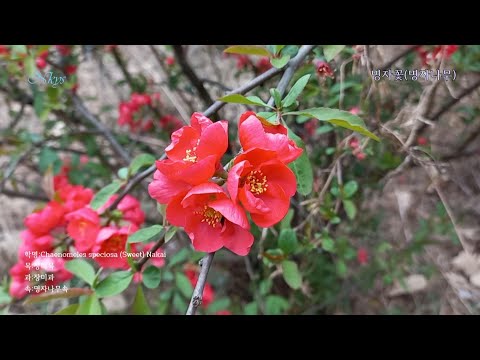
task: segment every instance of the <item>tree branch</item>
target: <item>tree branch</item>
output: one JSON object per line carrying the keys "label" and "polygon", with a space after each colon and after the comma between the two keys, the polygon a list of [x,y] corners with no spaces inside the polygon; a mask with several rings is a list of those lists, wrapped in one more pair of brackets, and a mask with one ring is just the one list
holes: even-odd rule
{"label": "tree branch", "polygon": [[174,45],[173,48],[176,58],[182,70],[185,75],[190,81],[197,91],[205,106],[209,106],[213,101],[210,95],[204,86],[203,83],[198,77],[192,68],[188,63],[182,45]]}
{"label": "tree branch", "polygon": [[201,261],[201,270],[195,287],[192,296],[189,306],[187,310],[186,315],[195,315],[196,311],[198,307],[202,302],[203,292],[208,274],[215,252],[206,255]]}
{"label": "tree branch", "polygon": [[[277,86],[277,88],[282,98],[292,77],[299,66],[304,60],[309,53],[314,49],[316,45],[303,45],[299,50],[297,54],[294,58],[290,60],[286,67],[286,69],[280,81]],[[269,106],[271,106],[275,103],[273,97],[271,97],[268,103]]]}
{"label": "tree branch", "polygon": [[86,108],[81,100],[77,95],[73,95],[72,98],[76,108],[88,122],[90,124],[95,127],[110,144],[113,150],[121,159],[124,165],[129,165],[131,160],[130,156],[118,142],[108,128],[104,125]]}
{"label": "tree branch", "polygon": [[48,197],[37,194],[33,194],[24,192],[17,192],[12,190],[4,189],[0,192],[0,193],[7,196],[12,197],[16,197],[23,198],[36,201],[42,201],[47,202],[49,201]]}
{"label": "tree branch", "polygon": [[380,67],[381,71],[388,70],[389,70],[392,65],[393,65],[399,60],[407,55],[420,47],[422,45],[416,45],[409,47],[390,60],[385,64]]}

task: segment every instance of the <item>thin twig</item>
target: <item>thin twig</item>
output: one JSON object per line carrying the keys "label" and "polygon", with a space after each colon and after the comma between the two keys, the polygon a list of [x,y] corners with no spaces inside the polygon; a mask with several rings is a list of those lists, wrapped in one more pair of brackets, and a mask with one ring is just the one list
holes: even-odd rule
{"label": "thin twig", "polygon": [[186,315],[195,315],[196,311],[198,307],[202,302],[203,291],[204,289],[208,274],[215,252],[206,255],[201,261],[201,268],[200,273],[187,310]]}
{"label": "thin twig", "polygon": [[23,198],[36,201],[42,201],[47,202],[49,201],[48,197],[39,194],[35,194],[23,192],[19,192],[7,189],[3,189],[0,193],[6,196],[13,197]]}
{"label": "thin twig", "polygon": [[380,67],[381,71],[388,70],[389,70],[392,65],[393,65],[399,60],[415,50],[421,46],[422,45],[416,45],[408,48],[401,52],[395,57],[387,62],[387,63]]}
{"label": "thin twig", "polygon": [[102,123],[86,108],[81,100],[77,95],[73,95],[72,97],[76,108],[90,124],[96,128],[102,135],[111,145],[114,152],[121,158],[122,162],[126,165],[130,164],[131,159],[128,153],[124,149],[117,141],[113,135],[107,127]]}
{"label": "thin twig", "polygon": [[197,91],[205,106],[209,106],[213,101],[210,95],[204,86],[202,81],[200,80],[195,72],[189,64],[186,58],[182,45],[174,45],[173,48],[175,56],[182,70],[185,75],[190,81],[193,86]]}

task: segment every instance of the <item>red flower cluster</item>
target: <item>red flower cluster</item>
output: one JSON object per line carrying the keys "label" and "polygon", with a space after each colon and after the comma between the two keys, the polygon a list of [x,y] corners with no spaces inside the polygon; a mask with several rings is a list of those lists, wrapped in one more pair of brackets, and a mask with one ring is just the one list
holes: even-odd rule
{"label": "red flower cluster", "polygon": [[[250,212],[252,221],[259,226],[268,227],[280,221],[288,211],[290,199],[296,192],[296,180],[294,174],[286,165],[300,156],[302,151],[287,135],[287,129],[281,125],[272,125],[252,112],[245,112],[239,120],[239,139],[244,151],[233,160],[233,166],[225,178],[213,182],[212,177],[223,172],[220,162],[228,147],[228,124],[225,120],[214,123],[200,113],[194,113],[191,118],[191,125],[183,127],[172,134],[171,143],[166,149],[167,159],[156,162],[156,170],[153,181],[149,186],[149,195],[162,204],[167,204],[166,213],[167,220],[174,225],[183,227],[192,241],[194,248],[199,251],[214,252],[224,247],[239,255],[247,255],[254,241],[245,211]],[[226,178],[227,185],[222,187],[218,183],[224,183]]]}
{"label": "red flower cluster", "polygon": [[257,75],[263,73],[272,68],[272,66],[269,58],[264,56],[259,59],[255,63],[248,55],[232,54],[224,54],[227,56],[232,56],[236,57],[237,61],[236,66],[239,71],[246,70],[253,70]]}
{"label": "red flower cluster", "polygon": [[360,265],[366,265],[368,262],[368,251],[364,248],[359,248],[357,252],[357,261],[358,261]]}
{"label": "red flower cluster", "polygon": [[[64,268],[65,262],[79,256],[68,256],[73,251],[85,253],[85,257],[92,257],[101,267],[128,269],[127,259],[119,256],[119,251],[124,251],[128,235],[136,230],[144,221],[145,216],[137,199],[129,195],[122,199],[117,208],[119,212],[113,217],[102,222],[103,210],[115,200],[115,195],[104,206],[97,211],[92,210],[89,205],[94,193],[91,189],[69,183],[68,178],[69,165],[62,168],[60,173],[54,177],[54,199],[41,209],[27,216],[24,221],[26,229],[21,234],[22,241],[18,254],[19,262],[11,268],[12,282],[10,288],[10,294],[16,298],[21,298],[31,293],[36,294],[51,290],[53,286],[70,279],[72,275]],[[74,250],[66,246],[67,234],[73,240]]]}
{"label": "red flower cluster", "polygon": [[438,63],[444,57],[447,59],[451,57],[458,49],[458,45],[436,45],[432,50],[428,50],[423,47],[420,47],[416,50],[420,57],[423,65],[428,66],[432,66]]}
{"label": "red flower cluster", "polygon": [[316,71],[318,75],[321,79],[324,79],[328,77],[332,78],[335,76],[334,75],[333,71],[328,63],[324,61],[317,60],[314,62],[315,68],[316,66]]}
{"label": "red flower cluster", "polygon": [[366,157],[366,155],[362,150],[360,146],[360,142],[357,137],[353,137],[349,140],[348,144],[349,146],[352,150],[353,155],[360,161],[365,159]]}
{"label": "red flower cluster", "polygon": [[[118,124],[122,126],[127,124],[132,132],[142,131],[146,132],[152,130],[154,126],[152,107],[156,106],[160,104],[160,94],[156,93],[152,94],[153,95],[145,94],[133,93],[128,101],[121,102],[119,106],[119,113]],[[179,119],[172,115],[165,115],[160,119],[159,124],[161,129],[169,133],[181,127],[183,123]]]}

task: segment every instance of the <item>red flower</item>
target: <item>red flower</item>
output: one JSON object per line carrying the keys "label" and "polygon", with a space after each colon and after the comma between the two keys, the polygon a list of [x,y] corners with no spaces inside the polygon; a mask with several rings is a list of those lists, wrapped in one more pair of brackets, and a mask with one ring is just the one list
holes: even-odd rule
{"label": "red flower", "polygon": [[56,48],[59,53],[63,56],[67,56],[71,54],[71,49],[69,45],[55,45]]}
{"label": "red flower", "polygon": [[43,209],[37,212],[31,214],[26,217],[24,221],[26,227],[33,233],[37,235],[45,235],[58,226],[62,224],[64,212],[65,212],[64,208],[59,204],[52,201],[46,205]]}
{"label": "red flower", "polygon": [[418,145],[423,146],[427,145],[428,143],[428,139],[424,137],[421,136],[417,138],[417,141]]}
{"label": "red flower", "polygon": [[354,151],[354,154],[358,160],[362,161],[363,160],[366,158],[366,154],[360,150],[358,149],[355,149],[360,151]]}
{"label": "red flower", "polygon": [[334,76],[334,74],[330,66],[327,62],[323,61],[316,61],[316,63],[315,63],[317,74],[321,77],[319,78],[324,78],[328,77],[333,78]]}
{"label": "red flower", "polygon": [[[141,204],[136,198],[131,195],[126,195],[119,203],[116,209],[122,212],[122,219],[131,223],[139,227],[144,223],[145,219],[145,214],[141,208]],[[98,213],[102,213],[106,209],[118,198],[118,195],[112,195],[108,200],[103,206],[98,209]]]}
{"label": "red flower", "polygon": [[45,59],[41,57],[37,57],[35,61],[35,63],[38,69],[44,69],[47,65],[47,63]]}
{"label": "red flower", "polygon": [[85,207],[66,215],[66,218],[69,222],[67,228],[68,235],[74,239],[76,249],[81,252],[87,252],[95,245],[95,241],[100,230],[100,219],[98,213],[89,208]]}
{"label": "red flower", "polygon": [[247,255],[253,243],[253,235],[248,231],[250,227],[244,210],[229,199],[224,190],[218,185],[211,183],[205,183],[192,188],[185,196],[181,195],[174,198],[168,205],[166,211],[167,220],[174,225],[184,227],[193,243],[193,247],[198,251],[213,252],[225,247],[235,253],[242,256]]}
{"label": "red flower", "polygon": [[0,55],[8,55],[9,53],[9,49],[8,47],[4,45],[0,45]]}
{"label": "red flower", "polygon": [[167,56],[165,60],[165,61],[168,67],[169,66],[173,66],[175,63],[175,58],[172,56]]}
{"label": "red flower", "polygon": [[310,137],[314,136],[316,130],[318,126],[318,120],[314,119],[312,119],[305,123],[304,127],[308,136]]}
{"label": "red flower", "polygon": [[269,227],[281,221],[287,213],[290,205],[290,198],[296,193],[296,179],[294,173],[283,163],[276,158],[275,152],[256,148],[246,151],[235,158],[234,165],[229,172],[227,183],[229,193],[234,202],[240,201],[246,210],[251,213],[251,217],[254,223],[261,227]]}
{"label": "red flower", "polygon": [[272,68],[272,66],[269,58],[267,57],[263,57],[257,62],[256,67],[257,73],[259,73],[260,74],[265,72],[271,68]]}
{"label": "red flower", "polygon": [[220,310],[216,312],[215,315],[232,315],[231,311],[227,310]]}
{"label": "red flower", "polygon": [[62,205],[66,213],[68,213],[79,209],[89,204],[94,194],[93,190],[89,188],[86,188],[80,185],[74,185],[68,184],[58,189],[58,194],[59,198],[63,201]]}
{"label": "red flower", "polygon": [[75,65],[69,65],[65,66],[65,67],[64,71],[66,75],[72,75],[76,72],[77,68],[77,66]]}
{"label": "red flower", "polygon": [[226,151],[228,146],[228,121],[219,121],[214,123],[208,118],[197,112],[191,116],[191,125],[183,127],[171,134],[171,144],[165,150],[169,159],[176,161],[182,161],[196,163],[214,154],[218,164]]}
{"label": "red flower", "polygon": [[282,124],[275,125],[271,124],[262,118],[258,118],[255,113],[251,111],[248,111],[241,115],[239,122],[239,139],[244,151],[247,151],[254,148],[258,148],[275,151],[277,156],[282,162],[287,163],[292,162],[300,156],[303,150],[297,146],[293,140],[289,139],[287,135],[288,131]]}
{"label": "red flower", "polygon": [[[211,285],[207,282],[206,281],[204,288],[202,296],[202,300],[201,307],[206,308],[214,301],[215,295],[214,291]],[[193,270],[186,270],[185,273],[186,277],[190,280],[192,287],[195,287],[198,280],[198,274]]]}
{"label": "red flower", "polygon": [[135,111],[141,107],[142,106],[147,105],[151,105],[151,97],[147,94],[132,93],[130,100],[131,108]]}
{"label": "red flower", "polygon": [[353,149],[357,149],[360,145],[360,141],[355,137],[351,137],[348,143],[348,145]]}
{"label": "red flower", "polygon": [[368,251],[364,248],[359,248],[357,252],[357,258],[358,262],[362,265],[364,265],[368,263]]}
{"label": "red flower", "polygon": [[99,265],[105,268],[124,269],[128,269],[129,267],[126,257],[120,257],[120,253],[126,249],[126,244],[128,235],[134,232],[137,228],[133,226],[119,228],[113,227],[105,227],[100,230],[97,236],[94,247],[92,248],[92,252],[98,254],[94,259]]}
{"label": "red flower", "polygon": [[25,230],[20,233],[20,235],[22,242],[19,247],[18,254],[19,259],[26,261],[29,261],[30,259],[28,252],[35,251],[48,251],[52,250],[54,244],[55,238],[50,235],[46,235],[38,236],[33,233],[29,230]]}
{"label": "red flower", "polygon": [[237,69],[241,70],[245,68],[251,64],[251,62],[248,56],[246,55],[238,55],[237,57],[237,61],[236,65]]}

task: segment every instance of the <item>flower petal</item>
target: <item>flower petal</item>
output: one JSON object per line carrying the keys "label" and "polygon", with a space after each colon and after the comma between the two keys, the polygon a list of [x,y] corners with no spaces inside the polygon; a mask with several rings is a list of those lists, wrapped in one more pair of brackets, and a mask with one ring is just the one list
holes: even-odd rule
{"label": "flower petal", "polygon": [[249,190],[244,187],[239,190],[239,199],[242,204],[247,211],[251,213],[256,213],[260,214],[269,213],[271,210],[263,200],[259,198],[254,196]]}
{"label": "flower petal", "polygon": [[199,251],[208,252],[213,252],[218,250],[223,247],[223,242],[220,235],[221,231],[221,224],[214,227],[205,222],[201,222],[199,216],[193,216],[188,218],[185,228],[188,234],[192,241],[192,244],[195,250]]}
{"label": "flower petal", "polygon": [[228,174],[227,183],[227,187],[230,197],[236,203],[238,194],[238,189],[240,185],[240,181],[241,177],[250,171],[251,167],[248,161],[244,160],[239,162],[231,168]]}
{"label": "flower petal", "polygon": [[253,235],[247,230],[242,227],[237,225],[230,222],[225,223],[225,230],[222,234],[223,245],[228,249],[238,255],[243,256],[248,254],[252,245],[254,241]]}
{"label": "flower petal", "polygon": [[274,183],[270,183],[268,188],[266,192],[259,195],[262,201],[271,209],[269,212],[261,213],[251,213],[252,221],[257,225],[261,227],[269,227],[274,225],[279,222],[284,218],[287,213],[290,206],[290,198],[288,197],[280,186]]}
{"label": "flower petal", "polygon": [[296,193],[297,187],[296,179],[295,175],[290,168],[288,168],[285,164],[281,162],[276,160],[272,160],[261,165],[259,168],[267,178],[268,183],[275,183],[280,186],[281,186],[285,193],[288,197],[292,197]]}
{"label": "flower petal", "polygon": [[210,182],[205,183],[201,184],[194,187],[187,193],[181,203],[183,207],[197,207],[203,205],[207,205],[208,202],[223,198],[227,198],[225,191],[218,185],[214,183]]}
{"label": "flower petal", "polygon": [[250,227],[246,214],[242,207],[233,203],[230,199],[224,199],[220,200],[217,200],[209,203],[208,206],[219,212],[229,221],[242,227],[242,228],[249,229]]}
{"label": "flower petal", "polygon": [[182,161],[186,156],[186,150],[192,150],[197,144],[197,142],[200,137],[200,132],[189,126],[185,126],[172,133],[171,138],[171,143],[166,147],[165,151],[169,159],[176,161]]}
{"label": "flower petal", "polygon": [[192,114],[190,123],[192,128],[194,128],[200,135],[204,130],[204,129],[213,124],[213,123],[209,118],[198,112],[196,112]]}
{"label": "flower petal", "polygon": [[201,134],[200,141],[197,147],[196,153],[199,159],[203,159],[209,155],[215,155],[218,163],[224,154],[227,150],[228,146],[228,122],[224,121],[220,121],[213,124],[205,128]]}
{"label": "flower petal", "polygon": [[181,204],[182,201],[186,193],[181,193],[172,199],[168,204],[166,208],[166,216],[168,221],[172,224],[176,226],[184,227],[186,223],[187,215],[189,213]]}
{"label": "flower petal", "polygon": [[187,192],[192,186],[184,182],[176,180],[172,180],[164,175],[158,170],[154,174],[154,180],[149,184],[148,189],[150,196],[162,204],[167,204],[174,197],[178,194]]}

